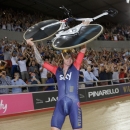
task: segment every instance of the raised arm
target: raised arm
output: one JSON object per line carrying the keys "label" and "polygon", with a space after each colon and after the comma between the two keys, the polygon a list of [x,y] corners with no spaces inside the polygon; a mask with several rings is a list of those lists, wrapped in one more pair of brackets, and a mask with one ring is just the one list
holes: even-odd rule
{"label": "raised arm", "polygon": [[32,40],[33,39],[30,39],[26,41],[28,45],[32,46],[34,50],[36,61],[37,59],[38,64],[39,64],[43,67],[50,71],[54,74],[56,74],[56,71],[58,67],[56,66],[54,66],[48,63],[43,61],[40,54]]}
{"label": "raised arm", "polygon": [[74,63],[74,67],[75,66],[77,70],[79,70],[83,59],[86,51],[86,46],[84,46],[83,49],[79,50],[81,51],[79,52],[77,57]]}
{"label": "raised arm", "polygon": [[8,63],[6,61],[2,60],[0,62],[3,62],[4,63],[4,67],[5,69]]}

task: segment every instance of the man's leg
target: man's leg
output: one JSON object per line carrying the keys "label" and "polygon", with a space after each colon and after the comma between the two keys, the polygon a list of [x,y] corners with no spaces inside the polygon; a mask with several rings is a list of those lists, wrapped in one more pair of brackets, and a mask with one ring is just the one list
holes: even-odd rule
{"label": "man's leg", "polygon": [[[47,78],[41,78],[41,83],[44,84],[46,83]],[[43,91],[44,87],[45,86],[41,87],[40,86],[40,91]]]}
{"label": "man's leg", "polygon": [[11,70],[11,75],[13,79],[14,77],[14,75],[15,65],[12,65]]}
{"label": "man's leg", "polygon": [[63,100],[60,100],[59,102],[58,100],[54,111],[52,116],[51,123],[51,130],[60,130],[61,129],[65,119],[66,115],[64,113],[64,106],[63,108],[64,105]]}
{"label": "man's leg", "polygon": [[47,78],[41,78],[41,83],[44,84],[46,83]]}
{"label": "man's leg", "polygon": [[25,76],[24,72],[21,72],[21,77],[24,82],[25,80]]}
{"label": "man's leg", "polygon": [[80,102],[73,102],[73,104],[71,106],[70,112],[69,116],[70,120],[73,130],[82,130],[82,112],[80,106]]}
{"label": "man's leg", "polygon": [[27,71],[23,72],[25,73],[25,78],[27,82],[29,78],[29,75]]}

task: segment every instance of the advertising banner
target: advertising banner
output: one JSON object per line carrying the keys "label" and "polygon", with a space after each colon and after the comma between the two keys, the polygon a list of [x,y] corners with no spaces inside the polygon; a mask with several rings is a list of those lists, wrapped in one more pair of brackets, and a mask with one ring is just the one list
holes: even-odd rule
{"label": "advertising banner", "polygon": [[[35,109],[40,109],[44,108],[55,107],[56,103],[56,102],[58,99],[58,91],[51,91],[49,92],[43,92],[37,93],[33,93],[34,108]],[[80,89],[79,92],[79,96],[80,102],[85,102],[86,100],[86,91],[84,89]]]}
{"label": "advertising banner", "polygon": [[7,115],[12,114],[25,112],[29,111],[34,110],[33,102],[32,98],[32,94],[9,94],[11,95],[7,94],[9,95],[0,95],[0,116],[3,115]]}
{"label": "advertising banner", "polygon": [[86,102],[87,101],[86,94],[86,89],[79,89],[78,94],[79,94],[79,98],[80,102]]}
{"label": "advertising banner", "polygon": [[89,101],[101,99],[108,98],[116,96],[119,96],[120,95],[120,91],[119,86],[107,86],[105,87],[95,87],[86,89],[87,102],[88,101]]}
{"label": "advertising banner", "polygon": [[121,84],[120,86],[120,90],[122,95],[126,94],[130,94],[130,84],[129,83],[127,84]]}
{"label": "advertising banner", "polygon": [[54,107],[56,104],[57,99],[58,101],[58,92],[56,91],[50,91],[52,92],[47,92],[33,93],[33,99],[34,105],[34,109],[39,109],[43,108]]}

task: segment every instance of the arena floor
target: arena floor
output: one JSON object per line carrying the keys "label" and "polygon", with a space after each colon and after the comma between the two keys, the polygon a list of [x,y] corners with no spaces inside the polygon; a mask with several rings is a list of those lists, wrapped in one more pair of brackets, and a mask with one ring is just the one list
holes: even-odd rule
{"label": "arena floor", "polygon": [[[126,96],[128,97],[117,98],[117,99],[110,100],[94,103],[89,104],[85,105],[82,106],[83,116],[83,130],[130,130],[130,96]],[[30,114],[29,114],[18,116],[3,118],[0,119],[0,130],[50,130],[50,122],[52,114],[52,111],[48,111],[50,112],[41,112]],[[62,129],[63,130],[71,130],[71,126],[69,120],[69,118],[67,117]]]}

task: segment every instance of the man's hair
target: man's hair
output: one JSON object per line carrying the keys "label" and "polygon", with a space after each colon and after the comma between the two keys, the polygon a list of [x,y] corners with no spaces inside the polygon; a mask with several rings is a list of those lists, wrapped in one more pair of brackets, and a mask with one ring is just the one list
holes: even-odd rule
{"label": "man's hair", "polygon": [[71,53],[67,52],[63,52],[62,54],[61,52],[63,60],[64,58],[67,59],[71,57],[72,59],[72,57]]}
{"label": "man's hair", "polygon": [[15,72],[14,74],[18,74],[20,77],[20,73],[19,72]]}
{"label": "man's hair", "polygon": [[65,58],[66,59],[67,59],[71,57],[73,57],[69,54],[64,54],[66,55],[63,54]]}

